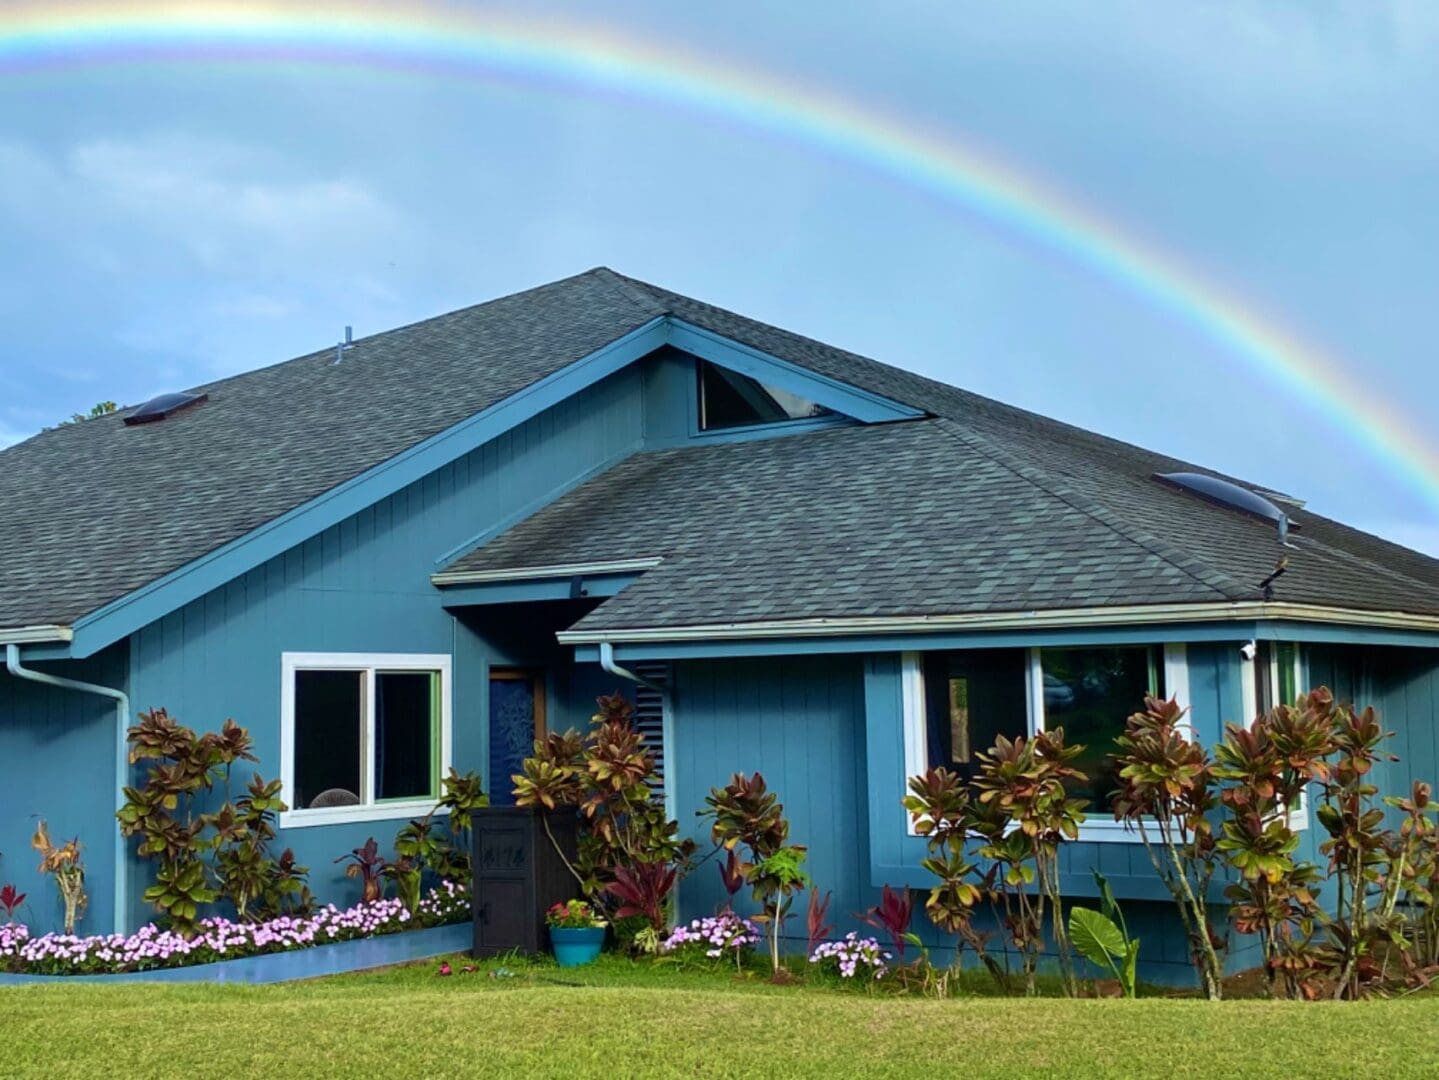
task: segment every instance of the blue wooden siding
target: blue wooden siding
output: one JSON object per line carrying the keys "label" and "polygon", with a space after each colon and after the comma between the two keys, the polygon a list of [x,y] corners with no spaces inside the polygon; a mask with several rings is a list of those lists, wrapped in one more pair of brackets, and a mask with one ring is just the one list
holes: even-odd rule
{"label": "blue wooden siding", "polygon": [[[913,886],[918,909],[932,881],[919,867],[923,843],[905,835],[899,791],[902,760],[897,711],[890,712],[890,680],[897,694],[898,658],[849,656],[680,662],[674,666],[674,741],[670,750],[680,824],[708,850],[708,825],[694,816],[710,788],[725,783],[733,772],[761,772],[784,804],[792,825],[791,840],[809,847],[809,866],[818,890],[834,892],[829,914],[838,936],[852,929],[874,934],[854,917],[878,901],[881,884]],[[1124,907],[1132,932],[1144,939],[1142,976],[1155,981],[1182,984],[1193,981],[1183,936],[1170,904],[1128,900]],[[1144,852],[1127,844],[1075,844],[1076,860],[1066,881],[1072,896],[1094,891],[1084,859],[1103,860],[1099,868],[1133,887]],[[685,920],[712,912],[725,898],[712,861],[681,885],[680,914]],[[919,910],[913,924],[940,960],[948,961],[954,943],[931,926]],[[790,949],[803,947],[805,897],[800,898],[786,932]],[[983,912],[978,924],[993,933],[993,949],[1002,949],[1002,935]],[[756,907],[745,891],[738,899],[738,910],[751,911]]]}
{"label": "blue wooden siding", "polygon": [[[280,659],[282,651],[443,653],[453,657],[453,760],[461,770],[487,768],[488,664],[563,664],[551,627],[537,616],[491,608],[484,618],[529,622],[534,634],[518,645],[486,630],[486,622],[446,612],[429,578],[440,555],[504,526],[579,480],[636,449],[641,444],[643,416],[639,369],[633,367],[546,411],[520,427],[145,628],[131,638],[130,681],[134,708],[164,707],[192,727],[212,729],[230,717],[250,729],[256,743],[259,770],[270,778],[280,775]],[[401,821],[378,821],[286,829],[280,838],[311,871],[311,885],[324,900],[349,901],[357,892],[332,860],[373,834],[387,848]],[[589,713],[588,703],[575,708],[570,677],[556,674],[554,722],[582,721]],[[138,895],[150,869],[133,863],[129,921],[135,924],[152,916]],[[243,787],[249,768],[236,773],[235,787]]]}
{"label": "blue wooden siding", "polygon": [[[39,818],[46,819],[53,842],[60,843],[77,836],[82,845],[90,902],[76,929],[83,933],[109,933],[113,928],[116,707],[110,698],[14,679],[0,666],[0,884],[12,883],[29,897],[17,917],[39,931],[61,929],[63,909],[52,879],[37,873],[39,857],[29,844]],[[83,662],[33,664],[38,670],[126,690],[126,646],[121,643]]]}
{"label": "blue wooden siding", "polygon": [[[673,744],[667,749],[680,826],[706,850],[710,847],[707,821],[696,817],[712,787],[723,786],[735,772],[762,772],[783,803],[792,824],[791,841],[808,846],[808,868],[820,889],[834,891],[831,913],[839,924],[853,924],[847,915],[871,903],[866,848],[864,705],[861,661],[855,657],[740,660],[675,664],[673,671]],[[679,912],[688,919],[711,913],[725,897],[713,859],[682,885]],[[803,935],[803,911],[791,929]]]}

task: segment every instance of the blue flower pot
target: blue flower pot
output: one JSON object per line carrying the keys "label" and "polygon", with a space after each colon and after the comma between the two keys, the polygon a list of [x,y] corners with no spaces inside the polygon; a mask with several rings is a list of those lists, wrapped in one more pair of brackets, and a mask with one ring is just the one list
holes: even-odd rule
{"label": "blue flower pot", "polygon": [[601,950],[605,935],[605,927],[592,927],[572,928],[550,927],[549,931],[555,957],[559,966],[563,968],[580,966],[595,961]]}

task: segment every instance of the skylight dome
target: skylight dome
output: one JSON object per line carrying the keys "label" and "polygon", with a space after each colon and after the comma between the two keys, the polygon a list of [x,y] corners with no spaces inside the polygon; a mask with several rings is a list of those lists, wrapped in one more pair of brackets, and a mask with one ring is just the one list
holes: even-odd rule
{"label": "skylight dome", "polygon": [[1176,472],[1165,474],[1154,474],[1157,480],[1221,506],[1273,523],[1279,532],[1281,543],[1286,539],[1291,523],[1286,512],[1268,498],[1238,484],[1209,475],[1193,472]]}
{"label": "skylight dome", "polygon": [[160,421],[182,409],[208,400],[208,395],[204,393],[175,392],[157,396],[144,403],[132,413],[124,417],[124,423],[128,426],[132,426]]}

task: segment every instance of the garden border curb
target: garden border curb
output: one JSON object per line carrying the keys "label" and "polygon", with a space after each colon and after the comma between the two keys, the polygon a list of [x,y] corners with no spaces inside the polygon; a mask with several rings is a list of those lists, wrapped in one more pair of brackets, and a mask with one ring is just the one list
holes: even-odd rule
{"label": "garden border curb", "polygon": [[162,982],[167,983],[236,983],[262,985],[354,972],[464,951],[471,946],[473,930],[469,921],[419,930],[408,931],[215,962],[139,972],[71,975],[41,975],[0,973],[0,987],[50,984]]}

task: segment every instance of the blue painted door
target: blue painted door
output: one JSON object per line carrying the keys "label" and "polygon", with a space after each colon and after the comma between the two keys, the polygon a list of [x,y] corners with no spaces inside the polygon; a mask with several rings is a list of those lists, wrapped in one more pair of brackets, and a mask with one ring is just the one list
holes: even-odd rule
{"label": "blue painted door", "polygon": [[521,772],[523,761],[533,753],[533,743],[544,733],[544,680],[542,674],[531,670],[496,668],[491,671],[489,687],[490,761],[489,791],[492,805],[513,805],[513,775]]}

